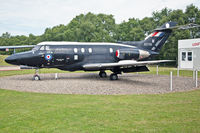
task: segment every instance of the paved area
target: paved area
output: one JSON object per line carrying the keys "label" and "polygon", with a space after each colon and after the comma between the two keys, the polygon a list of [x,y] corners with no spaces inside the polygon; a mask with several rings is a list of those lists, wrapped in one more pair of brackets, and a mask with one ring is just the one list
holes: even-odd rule
{"label": "paved area", "polygon": [[4,71],[15,70],[20,70],[20,66],[0,66],[0,71]]}
{"label": "paved area", "polygon": [[[4,77],[0,78],[0,88],[12,90],[31,92],[49,93],[68,94],[77,94],[106,95],[112,95],[135,94],[152,94],[167,93],[171,92],[169,88],[170,88],[169,81],[169,76],[144,75],[140,74],[139,75],[135,74],[127,74],[119,75],[119,81],[109,81],[109,77],[104,79],[100,78],[97,73],[64,73],[62,74],[58,74],[59,80],[54,80],[55,74],[40,74],[42,80],[38,81],[32,81],[32,75],[21,75]],[[192,78],[184,77],[173,77],[173,92],[182,91],[186,91],[194,89],[194,82]]]}

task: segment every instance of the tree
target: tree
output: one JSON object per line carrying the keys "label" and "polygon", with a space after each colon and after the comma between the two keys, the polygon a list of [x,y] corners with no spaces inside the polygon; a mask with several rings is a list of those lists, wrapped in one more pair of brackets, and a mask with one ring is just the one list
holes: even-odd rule
{"label": "tree", "polygon": [[[30,33],[28,37],[24,36],[11,36],[11,34],[7,32],[2,34],[0,37],[0,46],[15,45],[34,45],[42,41],[65,41],[88,42],[105,42],[128,41],[139,41],[144,39],[148,35],[153,32],[156,27],[161,25],[169,21],[174,21],[178,23],[178,25],[184,25],[192,22],[200,25],[200,9],[192,4],[188,5],[185,11],[179,9],[175,10],[165,8],[159,11],[155,11],[152,13],[152,17],[146,17],[140,20],[135,18],[130,18],[127,22],[125,21],[119,24],[116,24],[113,15],[99,14],[88,13],[86,14],[81,14],[72,19],[69,24],[65,25],[61,24],[50,28],[46,28],[44,32],[41,36],[35,36]],[[166,43],[166,45],[162,48],[158,57],[160,59],[170,59],[177,60],[178,42],[179,39],[200,38],[200,29],[193,29],[191,30],[187,30],[183,31],[179,30],[173,32]]]}
{"label": "tree", "polygon": [[2,38],[10,38],[11,36],[11,34],[7,32],[5,33],[3,33],[1,37]]}

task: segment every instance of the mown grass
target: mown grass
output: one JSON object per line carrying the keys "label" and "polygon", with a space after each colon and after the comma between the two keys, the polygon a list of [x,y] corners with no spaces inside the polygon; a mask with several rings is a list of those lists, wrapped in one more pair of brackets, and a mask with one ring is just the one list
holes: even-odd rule
{"label": "mown grass", "polygon": [[[94,95],[72,95],[50,94],[31,93],[23,92],[11,91],[0,89],[0,132],[4,133],[7,132],[78,132],[168,132],[172,133],[183,132],[200,132],[200,90],[167,94],[147,95],[118,95],[114,96]],[[35,70],[22,70],[20,71],[0,71],[0,77],[5,76],[23,74],[33,74]],[[176,74],[176,68],[169,68],[159,67],[159,74],[168,75],[171,70]],[[64,72],[57,69],[41,69],[40,73],[55,73]],[[181,71],[179,75],[188,76],[192,76],[192,71]],[[150,67],[151,71],[146,74],[156,74],[156,67]]]}
{"label": "mown grass", "polygon": [[50,94],[28,93],[4,90],[0,89],[0,132],[4,133],[7,132],[76,132],[168,132],[172,133],[183,132],[200,132],[200,90],[186,92],[155,95],[121,95],[114,96],[92,95],[66,95]]}
{"label": "mown grass", "polygon": [[11,65],[5,62],[4,59],[9,56],[5,55],[0,55],[0,66],[11,66]]}

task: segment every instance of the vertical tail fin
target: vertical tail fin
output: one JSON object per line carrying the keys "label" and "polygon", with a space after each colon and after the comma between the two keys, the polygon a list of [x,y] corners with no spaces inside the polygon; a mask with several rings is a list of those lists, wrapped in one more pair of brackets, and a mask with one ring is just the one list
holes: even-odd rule
{"label": "vertical tail fin", "polygon": [[164,24],[159,28],[155,29],[153,33],[152,32],[149,36],[148,35],[145,39],[138,47],[149,50],[156,52],[159,52],[162,47],[163,46],[170,35],[172,31],[172,28],[176,26],[177,23],[175,22],[168,22]]}

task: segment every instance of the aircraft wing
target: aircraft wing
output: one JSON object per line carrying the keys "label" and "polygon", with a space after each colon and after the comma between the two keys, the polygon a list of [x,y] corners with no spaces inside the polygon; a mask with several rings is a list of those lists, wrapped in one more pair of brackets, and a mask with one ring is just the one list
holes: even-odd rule
{"label": "aircraft wing", "polygon": [[146,61],[142,61],[126,60],[122,60],[124,61],[120,61],[115,63],[101,63],[87,64],[82,66],[86,69],[104,68],[118,67],[133,66],[142,66],[150,64],[155,64],[167,62],[173,62],[173,60],[158,60]]}
{"label": "aircraft wing", "polygon": [[31,48],[35,46],[36,45],[22,45],[20,46],[0,46],[0,50],[10,49],[14,49],[25,48]]}

